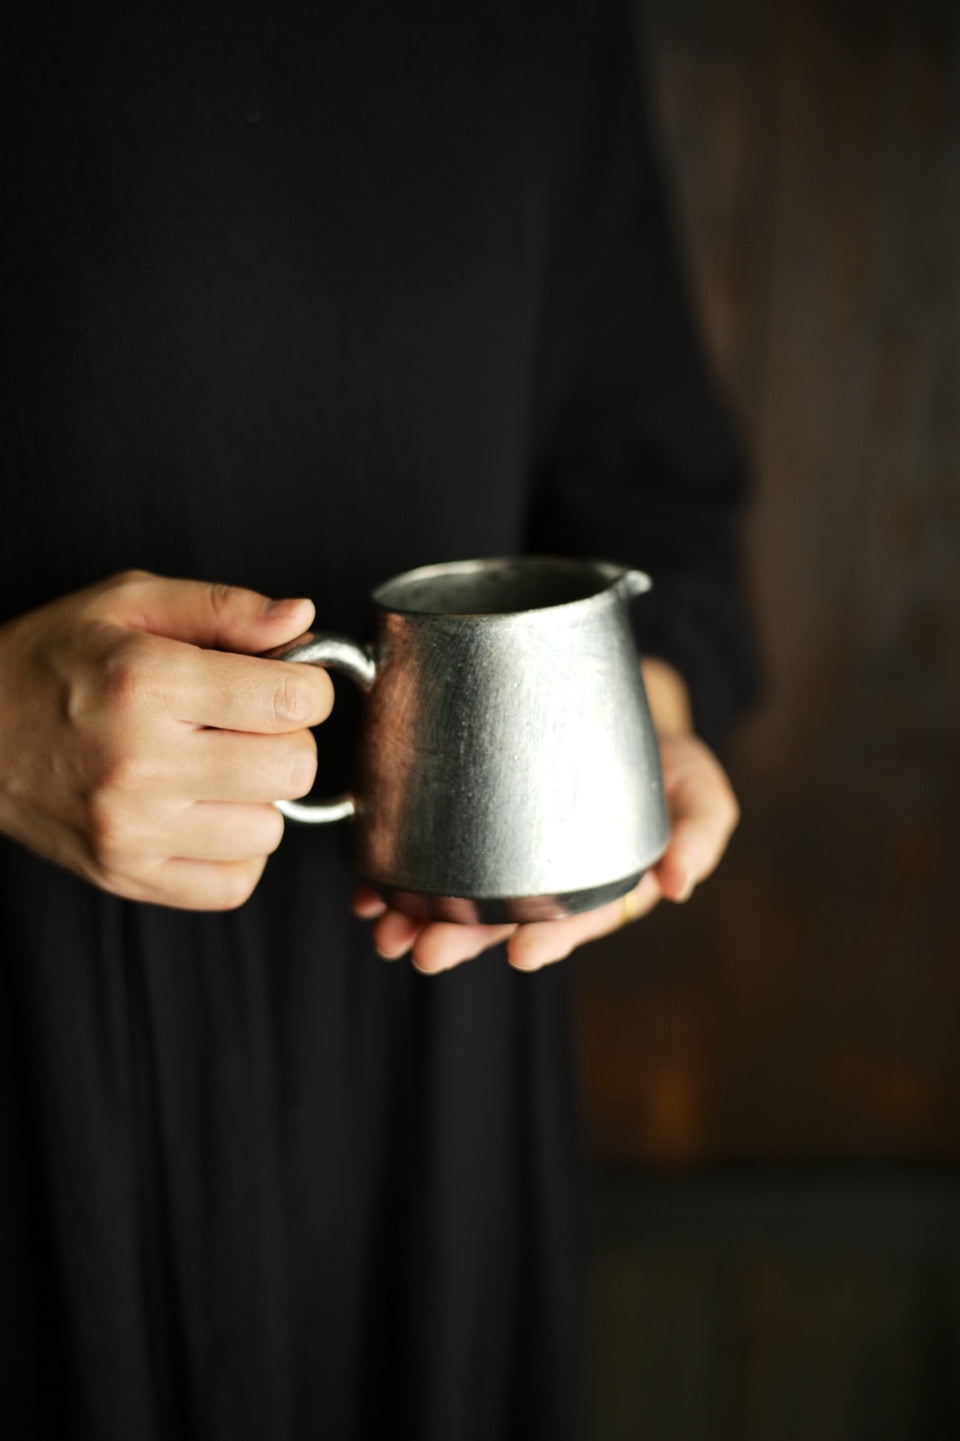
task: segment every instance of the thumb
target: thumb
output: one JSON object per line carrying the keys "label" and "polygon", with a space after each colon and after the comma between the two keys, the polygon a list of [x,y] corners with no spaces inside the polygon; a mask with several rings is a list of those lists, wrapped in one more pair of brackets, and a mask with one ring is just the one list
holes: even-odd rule
{"label": "thumb", "polygon": [[224,584],[172,579],[139,572],[118,577],[108,592],[108,617],[124,626],[213,649],[257,654],[298,637],[311,626],[315,612],[312,601],[306,598],[274,600],[255,591]]}

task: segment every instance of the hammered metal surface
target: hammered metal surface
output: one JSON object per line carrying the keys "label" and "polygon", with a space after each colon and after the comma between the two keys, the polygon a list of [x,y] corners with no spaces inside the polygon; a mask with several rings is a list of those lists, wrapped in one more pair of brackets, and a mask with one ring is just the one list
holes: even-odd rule
{"label": "hammered metal surface", "polygon": [[[375,673],[366,695],[352,825],[354,868],[402,910],[467,920],[471,905],[482,918],[530,919],[571,913],[619,895],[664,851],[668,833],[657,749],[626,609],[625,597],[647,586],[646,577],[603,563],[530,558],[432,567],[397,578],[374,592],[376,636],[369,653],[340,637],[320,636],[284,655],[343,668],[366,685],[373,655]],[[285,814],[306,820],[311,807],[283,804]]]}

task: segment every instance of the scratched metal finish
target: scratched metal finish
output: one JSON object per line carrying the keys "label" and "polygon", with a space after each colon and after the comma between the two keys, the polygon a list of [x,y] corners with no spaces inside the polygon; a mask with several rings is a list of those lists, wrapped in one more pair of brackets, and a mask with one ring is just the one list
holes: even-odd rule
{"label": "scratched metal finish", "polygon": [[356,791],[324,808],[282,802],[283,813],[297,820],[331,820],[352,812],[354,868],[396,906],[413,914],[460,920],[535,919],[573,913],[624,893],[665,848],[668,832],[658,754],[624,601],[649,584],[644,576],[607,563],[521,558],[430,567],[389,582],[374,593],[376,637],[367,651],[340,637],[318,636],[283,655],[344,669],[367,689]]}

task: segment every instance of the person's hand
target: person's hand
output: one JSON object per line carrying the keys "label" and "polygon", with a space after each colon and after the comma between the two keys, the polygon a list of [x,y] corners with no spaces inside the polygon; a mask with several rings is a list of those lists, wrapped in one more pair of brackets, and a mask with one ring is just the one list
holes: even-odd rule
{"label": "person's hand", "polygon": [[602,908],[562,920],[515,925],[490,926],[418,921],[391,910],[369,889],[360,887],[353,896],[356,916],[375,921],[374,942],[384,959],[396,959],[410,952],[413,966],[428,975],[448,970],[506,939],[509,963],[519,970],[532,971],[568,956],[578,945],[607,934],[648,913],[663,898],[683,903],[719,863],[740,814],[730,782],[716,757],[692,732],[687,691],[678,674],[661,661],[644,662],[646,688],[659,738],[665,791],[671,822],[671,836],[665,853],[628,895]]}
{"label": "person's hand", "polygon": [[325,670],[242,654],[264,651],[302,635],[314,617],[310,600],[270,602],[260,594],[233,587],[167,579],[134,570],[53,602],[0,628],[0,831],[106,891],[129,899],[198,910],[234,909],[250,896],[283,833],[283,819],[272,801],[305,796],[316,775],[316,744],[309,727],[324,721],[332,708],[333,688]]}

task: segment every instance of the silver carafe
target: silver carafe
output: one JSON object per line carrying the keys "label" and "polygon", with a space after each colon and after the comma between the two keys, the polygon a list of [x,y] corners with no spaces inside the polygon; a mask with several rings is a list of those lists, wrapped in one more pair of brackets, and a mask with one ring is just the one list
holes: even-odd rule
{"label": "silver carafe", "polygon": [[669,831],[657,748],[626,603],[651,585],[646,575],[609,562],[542,557],[458,561],[421,568],[386,581],[372,595],[374,637],[365,647],[337,634],[317,633],[272,653],[279,658],[316,664],[346,673],[365,691],[355,789],[329,803],[277,802],[285,817],[318,824],[350,817],[354,869],[393,907],[415,917],[490,922],[552,919],[593,908],[625,894],[665,849]]}

